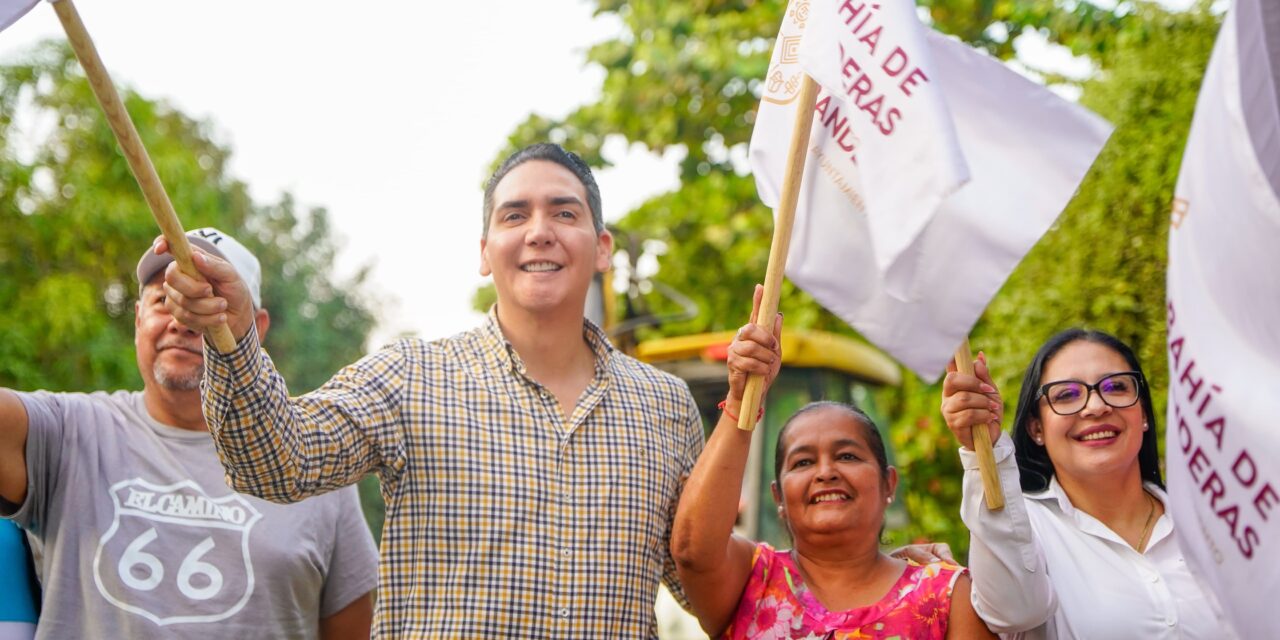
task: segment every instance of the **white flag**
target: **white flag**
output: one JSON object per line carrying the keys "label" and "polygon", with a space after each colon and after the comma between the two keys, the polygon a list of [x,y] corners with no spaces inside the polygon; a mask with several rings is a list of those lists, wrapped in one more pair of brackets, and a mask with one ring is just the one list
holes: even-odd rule
{"label": "white flag", "polygon": [[830,128],[844,120],[857,141],[852,155],[866,160],[858,164],[873,253],[892,290],[901,278],[893,273],[901,257],[951,194],[968,181],[970,176],[942,92],[935,78],[936,68],[914,2],[863,0],[811,0],[811,24],[806,26],[800,50],[800,66],[829,92],[822,107],[822,122]]}
{"label": "white flag", "polygon": [[[936,378],[1000,286],[1065,206],[1109,135],[1110,125],[1087,110],[1060,97],[963,44],[926,29],[924,51],[906,51],[889,63],[890,72],[899,68],[899,57],[932,65],[923,72],[944,105],[969,172],[969,181],[947,197],[888,271],[881,269],[871,247],[877,243],[870,192],[912,189],[909,159],[894,154],[919,152],[916,139],[901,149],[891,135],[874,147],[856,139],[845,120],[867,115],[863,109],[836,101],[842,88],[826,87],[820,92],[787,267],[788,276],[818,301],[923,378]],[[751,161],[761,199],[773,206],[781,187],[799,83],[799,56],[790,55],[823,21],[847,30],[848,2],[793,0],[779,35],[751,142]],[[871,180],[871,166],[906,166],[907,176],[879,175]],[[884,66],[895,49],[876,49]],[[903,117],[895,126],[903,131],[913,123]],[[946,149],[947,136],[939,135],[934,141]],[[912,192],[893,196],[909,203]],[[904,69],[893,78],[906,78],[910,72]],[[837,105],[842,115],[830,115]],[[796,89],[788,93],[793,77]]]}
{"label": "white flag", "polygon": [[1195,572],[1210,585],[1242,638],[1277,637],[1273,610],[1280,597],[1280,198],[1280,110],[1277,106],[1280,74],[1280,4],[1255,0],[1240,0],[1225,16],[1199,95],[1171,213],[1167,290],[1170,380],[1166,450],[1170,507],[1183,549]]}
{"label": "white flag", "polygon": [[40,0],[0,0],[0,31],[2,31],[11,25],[28,12]]}

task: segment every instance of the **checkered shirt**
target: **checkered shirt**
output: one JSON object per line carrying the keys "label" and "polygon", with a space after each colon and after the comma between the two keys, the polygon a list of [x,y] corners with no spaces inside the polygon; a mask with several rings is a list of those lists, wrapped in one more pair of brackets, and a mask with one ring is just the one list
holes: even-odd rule
{"label": "checkered shirt", "polygon": [[369,471],[379,475],[386,504],[375,636],[392,638],[656,638],[654,603],[660,579],[684,602],[668,551],[669,532],[683,479],[691,469],[704,442],[699,414],[685,383],[616,351],[597,327],[585,321],[584,335],[595,356],[595,376],[567,421],[554,395],[532,379],[490,312],[486,323],[474,330],[438,341],[402,340],[347,367],[317,391],[292,399],[252,330],[232,354],[220,355],[206,346],[207,373],[203,387],[204,410],[230,483],[236,490],[280,502],[294,501],[356,482]]}

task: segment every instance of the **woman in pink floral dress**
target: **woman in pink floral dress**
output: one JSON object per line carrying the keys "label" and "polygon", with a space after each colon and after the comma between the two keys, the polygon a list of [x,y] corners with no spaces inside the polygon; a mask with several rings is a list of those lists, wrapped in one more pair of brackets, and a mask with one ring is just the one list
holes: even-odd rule
{"label": "woman in pink floral dress", "polygon": [[856,407],[835,403],[815,403],[802,408],[782,427],[775,454],[775,481],[772,486],[780,517],[792,535],[795,549],[783,552],[732,533],[751,435],[736,428],[736,417],[748,374],[762,374],[771,383],[780,366],[780,315],[772,334],[751,324],[742,327],[728,352],[730,390],[722,416],[684,489],[674,524],[671,547],[682,584],[702,627],[711,635],[734,639],[811,638],[900,638],[907,640],[954,638],[994,638],[974,612],[969,599],[970,580],[962,567],[944,562],[922,565],[890,557],[879,550],[880,531],[897,483],[897,471],[887,463],[883,441],[873,422]]}

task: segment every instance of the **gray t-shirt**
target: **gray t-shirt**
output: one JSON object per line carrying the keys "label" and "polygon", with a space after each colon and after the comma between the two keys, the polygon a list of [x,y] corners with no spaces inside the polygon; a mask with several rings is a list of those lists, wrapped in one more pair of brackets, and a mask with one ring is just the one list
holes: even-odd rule
{"label": "gray t-shirt", "polygon": [[162,425],[148,415],[141,392],[86,393],[20,393],[30,421],[27,446],[28,496],[12,516],[34,539],[45,600],[38,628],[39,638],[308,638],[317,636],[319,620],[338,612],[376,586],[376,552],[353,486],[292,505],[279,505],[233,492],[227,485],[210,434]]}

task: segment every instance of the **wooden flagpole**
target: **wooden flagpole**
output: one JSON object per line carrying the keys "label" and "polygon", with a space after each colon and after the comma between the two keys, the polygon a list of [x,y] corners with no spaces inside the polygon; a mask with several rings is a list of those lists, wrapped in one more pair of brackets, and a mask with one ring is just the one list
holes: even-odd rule
{"label": "wooden flagpole", "polygon": [[[141,189],[153,216],[169,244],[169,250],[184,273],[200,280],[205,280],[193,266],[191,249],[184,231],[150,158],[72,1],[68,0],[53,0],[52,3],[74,52],[86,74],[87,78],[134,176]],[[229,328],[224,324],[209,329],[208,336],[219,352],[227,353],[235,349],[235,340]]]}
{"label": "wooden flagpole", "polygon": [[[819,89],[817,84],[808,74],[804,74],[787,159],[783,186],[779,205],[775,213],[775,225],[766,274],[760,312],[755,321],[759,327],[771,332],[778,306],[781,285],[787,259],[796,209],[807,157],[816,100]],[[986,503],[990,510],[1001,510],[1004,505],[1002,487],[996,471],[991,439],[984,425],[972,428],[975,449],[978,456]],[[757,413],[763,399],[763,377],[754,374],[748,378],[739,417],[738,429],[752,432],[757,421]],[[955,353],[958,371],[973,375],[973,365],[969,343],[967,338]]]}
{"label": "wooden flagpole", "polygon": [[[983,485],[986,504],[989,510],[996,511],[1003,509],[1004,501],[1002,485],[996,469],[992,442],[986,425],[973,425],[971,429],[974,447],[979,463],[979,469]],[[956,350],[954,358],[959,372],[968,375],[974,375],[974,365],[969,341],[967,337]]]}
{"label": "wooden flagpole", "polygon": [[[755,320],[757,326],[771,333],[778,308],[780,291],[790,244],[795,213],[805,167],[816,100],[819,86],[806,72],[803,76],[786,164],[785,177],[779,205],[775,212],[775,225],[766,273],[760,310]],[[740,411],[738,429],[752,431],[757,421],[757,414],[763,398],[763,376],[753,375],[748,378]]]}

